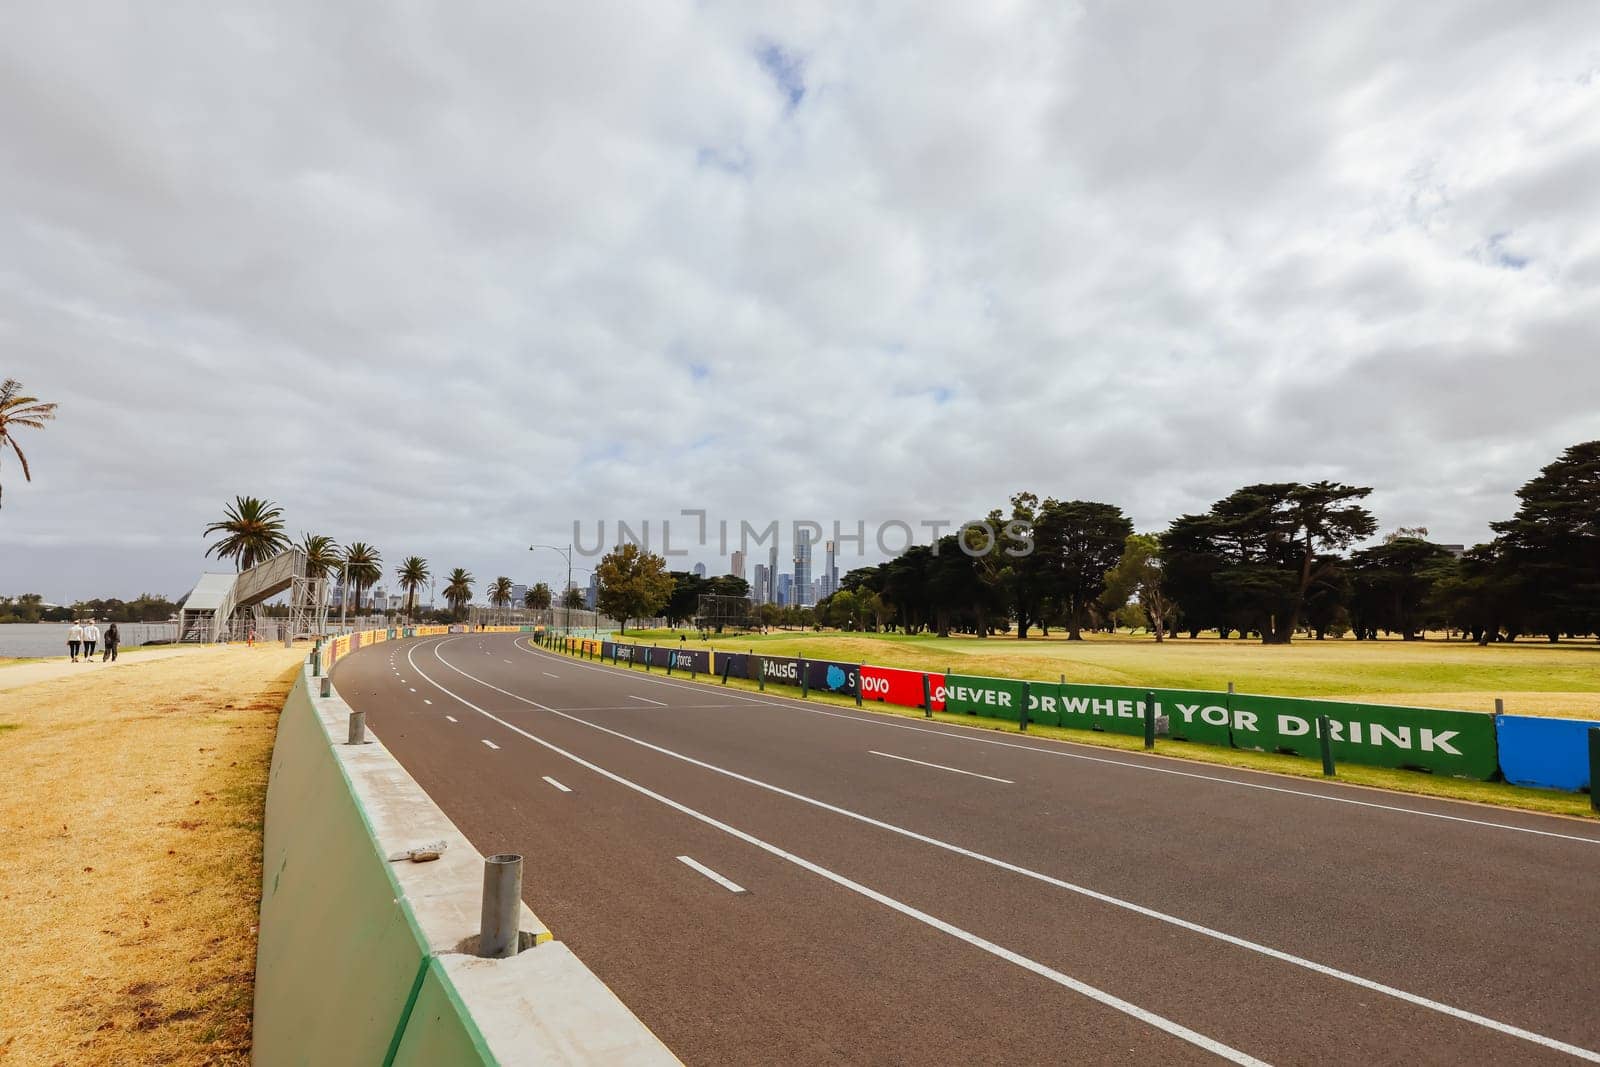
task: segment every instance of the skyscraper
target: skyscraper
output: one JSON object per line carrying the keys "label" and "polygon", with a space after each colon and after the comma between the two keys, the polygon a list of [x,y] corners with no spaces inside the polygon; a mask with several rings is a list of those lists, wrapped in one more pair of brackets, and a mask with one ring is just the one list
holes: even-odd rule
{"label": "skyscraper", "polygon": [[707,577],[708,570],[704,562],[698,562],[693,567],[692,572],[695,576],[703,579]]}
{"label": "skyscraper", "polygon": [[793,602],[793,583],[792,576],[788,574],[779,574],[777,580],[776,603],[780,606],[790,606]]}
{"label": "skyscraper", "polygon": [[746,579],[745,571],[746,561],[745,552],[736,549],[732,554],[731,559],[731,566],[730,573],[735,576],[741,579]]}
{"label": "skyscraper", "polygon": [[812,544],[809,531],[797,530],[794,548],[794,577],[793,581],[794,603],[802,606],[812,603],[811,584]]}
{"label": "skyscraper", "polygon": [[752,596],[754,603],[759,604],[772,602],[770,598],[770,587],[769,570],[765,564],[757,563],[753,568]]}
{"label": "skyscraper", "polygon": [[767,602],[775,604],[779,602],[777,596],[777,581],[779,573],[778,559],[779,555],[775,537],[775,542],[770,550],[768,568]]}
{"label": "skyscraper", "polygon": [[823,587],[822,596],[830,596],[838,590],[838,572],[836,560],[836,543],[831,540],[825,542],[825,567],[822,579]]}
{"label": "skyscraper", "polygon": [[597,572],[591,572],[590,576],[585,600],[587,608],[592,611],[597,609],[599,590],[599,580]]}

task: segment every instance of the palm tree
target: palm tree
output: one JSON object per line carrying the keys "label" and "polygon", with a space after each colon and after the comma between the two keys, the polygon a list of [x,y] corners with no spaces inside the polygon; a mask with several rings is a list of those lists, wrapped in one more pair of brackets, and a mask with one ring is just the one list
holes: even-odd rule
{"label": "palm tree", "polygon": [[58,405],[54,403],[41,403],[34,397],[20,394],[21,384],[17,380],[8,378],[0,383],[0,457],[8,446],[15,454],[20,464],[25,480],[31,482],[31,474],[26,457],[13,436],[13,430],[21,428],[42,429],[45,422],[53,420]]}
{"label": "palm tree", "polygon": [[236,496],[234,503],[226,506],[224,520],[211,523],[205,528],[203,536],[222,534],[222,539],[208,547],[205,557],[215,554],[219,560],[233,559],[237,571],[243,571],[277,555],[291,544],[283,530],[282,509],[272,502],[252,497]]}
{"label": "palm tree", "polygon": [[459,567],[452,570],[443,591],[443,596],[450,605],[457,618],[461,616],[465,607],[471,600],[475,578],[464,569]]}
{"label": "palm tree", "polygon": [[512,598],[511,594],[513,582],[509,577],[501,576],[495,578],[489,592],[489,598],[494,606],[504,609],[510,605]]}
{"label": "palm tree", "polygon": [[547,609],[551,606],[552,595],[549,586],[542,581],[527,590],[524,597],[525,606],[530,609],[539,610]]}
{"label": "palm tree", "polygon": [[359,611],[362,592],[377,583],[382,577],[381,556],[377,549],[363,542],[356,541],[345,547],[343,551],[345,571],[348,580],[354,587],[354,603]]}
{"label": "palm tree", "polygon": [[406,594],[405,617],[409,623],[414,609],[416,590],[422,584],[428,581],[431,576],[427,561],[416,555],[404,559],[395,574]]}
{"label": "palm tree", "polygon": [[[343,559],[341,551],[333,538],[326,535],[303,533],[299,546],[306,558],[306,578],[326,581],[334,570],[342,565]],[[315,612],[320,606],[316,601],[316,593],[308,589],[306,609]],[[326,603],[327,597],[323,594],[322,603]]]}

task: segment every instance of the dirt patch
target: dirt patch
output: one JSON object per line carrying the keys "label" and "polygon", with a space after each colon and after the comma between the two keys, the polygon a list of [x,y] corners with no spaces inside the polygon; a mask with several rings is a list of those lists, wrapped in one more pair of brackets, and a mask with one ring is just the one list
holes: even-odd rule
{"label": "dirt patch", "polygon": [[0,942],[8,947],[0,975],[0,1064],[248,1063],[263,804],[277,716],[303,651],[230,647],[15,688],[3,695],[8,732],[0,731],[0,761],[7,785],[0,793]]}

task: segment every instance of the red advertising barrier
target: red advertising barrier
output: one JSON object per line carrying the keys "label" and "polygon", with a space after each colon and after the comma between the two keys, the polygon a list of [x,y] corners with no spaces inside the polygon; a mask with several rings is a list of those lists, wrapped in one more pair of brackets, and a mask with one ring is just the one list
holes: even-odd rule
{"label": "red advertising barrier", "polygon": [[[864,665],[859,669],[862,700],[872,700],[910,707],[921,707],[924,695],[923,684],[924,672],[910,670]],[[926,675],[932,696],[933,711],[944,711],[944,675],[931,673]]]}

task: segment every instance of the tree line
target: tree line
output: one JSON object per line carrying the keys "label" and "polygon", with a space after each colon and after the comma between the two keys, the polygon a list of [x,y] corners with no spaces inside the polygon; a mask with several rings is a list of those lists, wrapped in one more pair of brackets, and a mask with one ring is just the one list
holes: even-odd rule
{"label": "tree line", "polygon": [[[994,535],[972,525],[875,566],[852,569],[814,610],[761,605],[754,621],[913,633],[1029,636],[1064,629],[1069,639],[1119,626],[1147,626],[1156,641],[1208,632],[1282,645],[1298,636],[1376,639],[1381,632],[1416,641],[1428,630],[1456,631],[1482,644],[1536,634],[1551,641],[1600,633],[1600,441],[1575,444],[1518,490],[1516,514],[1491,525],[1495,538],[1459,553],[1428,539],[1426,527],[1400,527],[1369,545],[1380,527],[1365,503],[1373,489],[1330,481],[1260,483],[1236,489],[1202,513],[1180,515],[1162,531],[1139,533],[1116,504],[1016,494],[986,517],[987,530],[1026,529],[1022,545],[1002,545]],[[599,567],[601,609],[618,620],[665,614],[674,623],[692,619],[698,595],[729,581],[665,571],[664,560],[627,543],[606,556]]]}

